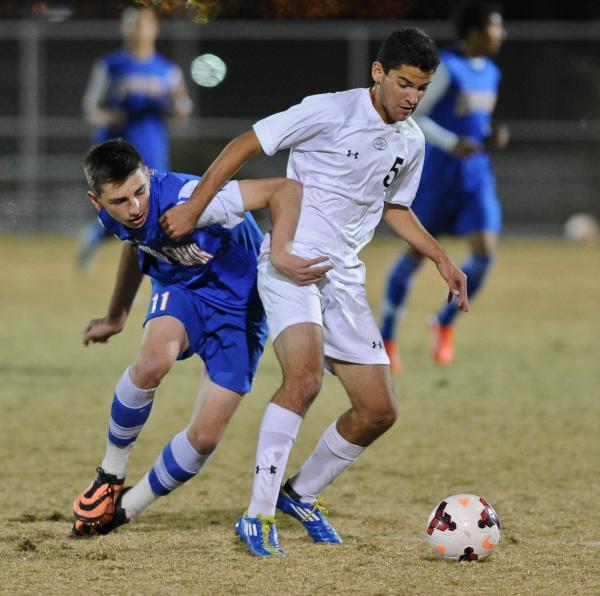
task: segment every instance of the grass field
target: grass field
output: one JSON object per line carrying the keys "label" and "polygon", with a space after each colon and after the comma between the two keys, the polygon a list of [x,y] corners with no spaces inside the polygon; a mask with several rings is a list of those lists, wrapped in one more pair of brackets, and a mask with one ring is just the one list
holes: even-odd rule
{"label": "grass field", "polygon": [[[102,593],[107,594],[600,594],[600,366],[598,344],[600,333],[600,249],[550,241],[505,240],[488,286],[458,327],[456,364],[448,369],[437,368],[429,359],[425,319],[437,306],[444,291],[431,266],[418,276],[401,336],[407,372],[395,382],[400,405],[400,421],[325,493],[332,521],[346,542],[338,548],[312,545],[296,522],[281,519],[279,533],[289,558],[274,560],[251,559],[233,533],[233,524],[249,499],[258,423],[279,377],[271,347],[262,361],[253,392],[242,405],[213,460],[201,475],[112,535],[78,542],[68,537],[72,499],[89,482],[103,454],[108,411],[116,381],[136,351],[147,298],[147,287],[124,332],[105,346],[82,347],[79,337],[87,320],[103,314],[112,285],[117,245],[105,247],[91,276],[78,276],[73,267],[74,246],[70,238],[0,238],[3,272],[0,294],[0,429],[0,594]],[[453,564],[436,560],[426,546],[424,529],[429,512],[440,498],[462,491],[482,494],[495,506],[502,523],[501,545],[487,562]],[[128,481],[135,482],[153,462],[162,446],[187,423],[201,371],[198,359],[178,364],[158,392],[155,408],[132,455]],[[338,381],[328,376],[320,396],[304,422],[290,460],[292,472],[303,461],[326,426],[347,406]],[[383,279],[398,247],[392,239],[379,239],[364,252],[371,302],[376,310]],[[448,244],[458,260],[463,246]]]}

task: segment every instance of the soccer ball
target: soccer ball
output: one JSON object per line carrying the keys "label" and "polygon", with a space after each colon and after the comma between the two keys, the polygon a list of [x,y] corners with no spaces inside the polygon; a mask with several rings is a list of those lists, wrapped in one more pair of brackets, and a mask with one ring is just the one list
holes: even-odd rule
{"label": "soccer ball", "polygon": [[596,219],[591,215],[586,213],[577,213],[570,216],[566,221],[564,225],[564,235],[567,240],[580,243],[597,243],[600,239],[600,225]]}
{"label": "soccer ball", "polygon": [[430,515],[427,524],[428,542],[438,557],[447,560],[470,561],[480,561],[488,557],[499,542],[500,534],[500,523],[496,512],[486,500],[473,494],[464,494],[451,495],[436,505]]}

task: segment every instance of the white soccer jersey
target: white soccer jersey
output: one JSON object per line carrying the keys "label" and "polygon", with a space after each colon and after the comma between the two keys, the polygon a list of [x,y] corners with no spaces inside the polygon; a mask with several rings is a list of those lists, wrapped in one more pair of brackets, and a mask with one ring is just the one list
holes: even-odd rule
{"label": "white soccer jersey", "polygon": [[[291,149],[286,174],[304,185],[302,209],[294,243],[294,253],[307,258],[323,255],[330,257],[334,268],[328,275],[346,283],[365,283],[364,264],[358,259],[358,253],[370,241],[382,215],[384,202],[410,206],[417,190],[423,165],[424,139],[422,132],[411,119],[390,125],[385,123],[372,104],[368,89],[361,89],[311,96],[286,111],[272,115],[256,123],[254,129],[265,153],[269,156],[282,149]],[[263,251],[269,251],[268,243],[264,244]]]}

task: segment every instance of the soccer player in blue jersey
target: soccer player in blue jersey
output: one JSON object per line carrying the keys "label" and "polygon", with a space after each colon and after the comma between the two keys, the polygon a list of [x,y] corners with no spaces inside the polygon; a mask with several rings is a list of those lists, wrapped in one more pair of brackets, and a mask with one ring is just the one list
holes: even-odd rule
{"label": "soccer player in blue jersey", "polygon": [[[500,81],[500,72],[490,58],[498,51],[506,34],[499,7],[493,4],[473,3],[464,6],[457,18],[458,44],[440,53],[441,63],[414,117],[424,133],[427,141],[425,161],[421,182],[412,208],[426,229],[435,237],[447,233],[466,237],[471,253],[461,267],[468,279],[468,294],[472,298],[482,286],[492,263],[501,223],[501,209],[496,193],[495,180],[488,150],[504,148],[508,140],[508,130],[502,126],[494,126],[491,120]],[[423,256],[413,248],[409,248],[394,265],[389,275],[383,306],[381,331],[393,372],[402,372],[402,365],[395,339],[396,320],[403,310],[411,285],[412,276],[420,266]],[[454,356],[453,325],[459,309],[454,301],[444,305],[430,323],[433,336],[432,356],[441,365],[451,364]]]}
{"label": "soccer player in blue jersey", "polygon": [[[99,143],[112,138],[124,138],[136,147],[148,167],[161,171],[169,170],[169,147],[167,119],[171,114],[178,119],[186,119],[190,114],[192,106],[181,69],[156,51],[156,42],[159,26],[155,12],[149,8],[128,8],[122,13],[121,30],[124,47],[101,58],[94,64],[82,102],[82,106],[86,121],[94,127],[93,143]],[[95,221],[82,231],[78,255],[78,264],[81,269],[87,268],[101,242],[111,236]]]}
{"label": "soccer player in blue jersey", "polygon": [[[144,274],[152,279],[152,295],[145,322],[143,339],[136,358],[118,381],[113,399],[105,455],[90,486],[74,502],[73,536],[104,534],[129,521],[157,499],[196,475],[213,453],[231,417],[250,386],[267,337],[265,314],[257,290],[257,260],[263,235],[247,210],[269,207],[273,224],[270,262],[279,272],[300,286],[321,281],[330,267],[320,264],[325,258],[303,259],[289,252],[300,210],[301,185],[288,179],[246,180],[224,184],[191,233],[175,241],[160,229],[159,218],[167,209],[188,199],[200,179],[196,176],[147,170],[134,146],[122,140],[111,140],[92,148],[85,159],[85,173],[91,189],[88,194],[104,227],[124,242],[112,297],[105,317],[92,320],[84,331],[84,344],[104,342],[122,330]],[[196,354],[203,358],[206,374],[190,424],[168,443],[148,473],[130,490],[123,487],[130,452],[150,412],[157,387],[176,361]]]}

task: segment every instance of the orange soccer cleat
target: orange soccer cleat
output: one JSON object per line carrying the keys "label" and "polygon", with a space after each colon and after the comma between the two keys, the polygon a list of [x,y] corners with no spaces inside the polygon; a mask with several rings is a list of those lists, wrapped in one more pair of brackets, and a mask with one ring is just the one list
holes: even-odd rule
{"label": "orange soccer cleat", "polygon": [[446,366],[451,364],[454,359],[454,348],[453,327],[450,325],[441,325],[435,317],[430,323],[430,329],[432,336],[432,346],[431,353],[433,358],[439,365]]}
{"label": "orange soccer cleat", "polygon": [[96,478],[84,492],[76,498],[73,508],[74,521],[72,529],[72,536],[84,536],[96,534],[103,534],[128,521],[124,515],[124,511],[119,506],[120,497],[124,491],[123,486],[124,480],[119,480],[113,475],[105,473],[99,466]]}
{"label": "orange soccer cleat", "polygon": [[387,354],[390,360],[390,369],[393,374],[402,374],[404,370],[404,367],[394,340],[384,340],[384,346]]}

